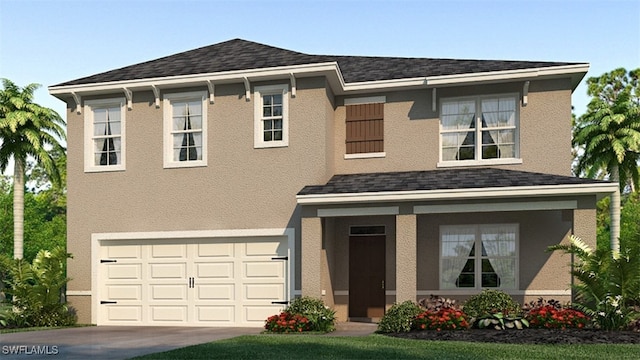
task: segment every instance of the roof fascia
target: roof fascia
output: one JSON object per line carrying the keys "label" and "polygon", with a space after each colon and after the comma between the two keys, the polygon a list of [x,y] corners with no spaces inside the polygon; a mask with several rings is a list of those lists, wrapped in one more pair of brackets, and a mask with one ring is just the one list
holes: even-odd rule
{"label": "roof fascia", "polygon": [[429,87],[445,87],[465,85],[472,85],[501,82],[517,80],[532,80],[538,78],[557,78],[571,76],[573,89],[575,88],[585,75],[589,68],[589,64],[577,64],[540,68],[530,68],[524,69],[461,74],[413,78],[350,83],[346,84],[343,90],[345,92],[362,92],[404,88]]}
{"label": "roof fascia", "polygon": [[289,79],[292,74],[298,77],[307,77],[321,75],[328,76],[333,86],[344,87],[344,80],[336,62],[308,64],[291,66],[229,71],[213,73],[187,75],[129,80],[75,85],[57,86],[49,86],[50,95],[59,96],[75,93],[86,95],[105,93],[124,87],[131,89],[138,89],[165,88],[186,87],[196,85],[220,84],[238,82],[246,78],[251,82],[283,78]]}
{"label": "roof fascia", "polygon": [[380,202],[401,201],[447,200],[474,199],[488,199],[508,197],[536,197],[582,195],[594,194],[599,198],[606,196],[616,191],[617,184],[609,183],[599,183],[595,184],[552,185],[538,186],[497,187],[487,188],[461,189],[424,190],[414,191],[400,191],[357,193],[300,195],[295,196],[299,205],[319,205]]}
{"label": "roof fascia", "polygon": [[589,68],[589,64],[575,64],[573,65],[567,65],[542,68],[534,68],[476,73],[427,77],[425,82],[431,87],[465,85],[469,85],[483,83],[502,82],[512,80],[533,80],[537,78],[556,78],[565,77],[570,74],[572,81],[572,90],[575,90],[578,84],[586,74]]}
{"label": "roof fascia", "polygon": [[186,86],[229,83],[241,81],[246,77],[250,82],[274,79],[288,79],[292,74],[296,77],[327,76],[330,85],[335,95],[354,94],[377,92],[384,90],[400,90],[482,84],[518,80],[532,80],[538,78],[559,78],[571,75],[573,90],[586,74],[589,68],[589,64],[580,64],[542,68],[537,68],[439,76],[346,83],[337,62],[322,63],[268,68],[229,71],[225,72],[164,77],[89,84],[48,87],[50,94],[59,97],[73,93],[84,95],[106,93],[126,87],[130,89],[149,89],[153,87],[160,88],[182,87]]}

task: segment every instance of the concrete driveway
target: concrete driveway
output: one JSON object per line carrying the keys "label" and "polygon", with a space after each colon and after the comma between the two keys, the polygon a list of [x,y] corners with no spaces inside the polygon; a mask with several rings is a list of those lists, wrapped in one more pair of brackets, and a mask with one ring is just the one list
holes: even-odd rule
{"label": "concrete driveway", "polygon": [[264,329],[260,328],[222,328],[200,327],[135,327],[113,326],[95,326],[75,328],[15,333],[0,334],[0,356],[1,360],[30,359],[124,359],[147,354],[166,351],[182,347],[250,334],[258,334]]}

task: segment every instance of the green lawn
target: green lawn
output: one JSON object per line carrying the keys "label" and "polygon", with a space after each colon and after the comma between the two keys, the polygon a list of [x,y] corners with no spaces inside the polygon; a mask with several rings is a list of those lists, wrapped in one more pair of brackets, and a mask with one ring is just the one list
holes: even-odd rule
{"label": "green lawn", "polygon": [[413,340],[394,338],[376,334],[364,337],[334,337],[318,335],[264,335],[246,336],[178,349],[172,351],[134,358],[139,359],[287,359],[448,359],[564,359],[640,359],[640,344],[632,345],[522,345]]}

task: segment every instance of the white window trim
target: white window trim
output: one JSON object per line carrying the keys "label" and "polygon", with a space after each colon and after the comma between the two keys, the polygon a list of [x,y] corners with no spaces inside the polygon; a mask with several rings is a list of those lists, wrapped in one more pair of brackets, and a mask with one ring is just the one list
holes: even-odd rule
{"label": "white window trim", "polygon": [[516,105],[515,134],[515,142],[514,146],[515,158],[503,158],[464,160],[460,160],[446,161],[442,160],[442,120],[439,121],[439,160],[436,167],[456,167],[496,165],[505,165],[522,164],[523,162],[520,156],[520,95],[517,93],[502,93],[496,94],[458,97],[449,97],[440,99],[439,115],[442,116],[442,107],[444,102],[453,101],[474,100],[476,103],[476,126],[475,130],[476,140],[476,154],[481,154],[478,150],[477,146],[481,143],[481,131],[478,131],[478,108],[478,103],[485,99],[499,97],[513,97]]}
{"label": "white window trim", "polygon": [[[279,85],[256,86],[254,89],[254,144],[254,148],[266,148],[287,147],[289,144],[289,97],[288,99],[289,88],[289,84],[277,84]],[[282,125],[283,129],[282,140],[278,141],[264,141],[263,134],[262,112],[263,102],[262,95],[272,95],[274,94],[282,94]]]}
{"label": "white window trim", "polygon": [[[123,98],[110,98],[112,99],[90,100],[86,100],[84,106],[84,172],[99,172],[122,171],[126,170],[126,100]],[[121,110],[120,118],[121,124],[121,158],[120,164],[116,165],[103,166],[94,164],[93,137],[93,108],[101,108],[119,106]]]}
{"label": "white window trim", "polygon": [[[207,91],[197,91],[195,92],[172,93],[163,95],[163,164],[164,168],[175,168],[198,167],[207,166],[207,139],[208,135],[207,126]],[[173,161],[173,139],[171,135],[172,123],[172,101],[193,101],[196,100],[202,100],[202,160],[194,161]]]}
{"label": "white window trim", "polygon": [[344,157],[345,160],[354,159],[363,159],[378,158],[382,158],[386,157],[386,152],[375,152],[371,153],[361,153],[349,154],[345,154]]}
{"label": "white window trim", "polygon": [[[482,233],[481,228],[483,227],[496,226],[511,226],[515,227],[515,274],[514,272],[515,281],[514,288],[497,287],[490,289],[510,291],[518,290],[519,288],[520,264],[519,266],[520,255],[519,251],[520,233],[519,224],[515,223],[502,223],[498,224],[470,224],[448,225],[441,225],[439,229],[438,242],[438,262],[439,260],[438,276],[439,290],[444,291],[448,293],[461,294],[471,291],[484,289],[481,285],[481,276],[476,276],[481,273],[481,261],[475,261],[476,286],[472,288],[461,288],[453,289],[443,288],[442,281],[442,234],[444,229],[448,228],[475,227],[476,235]],[[476,236],[476,244],[482,239]],[[476,246],[476,254],[481,253],[481,250],[479,253]]]}

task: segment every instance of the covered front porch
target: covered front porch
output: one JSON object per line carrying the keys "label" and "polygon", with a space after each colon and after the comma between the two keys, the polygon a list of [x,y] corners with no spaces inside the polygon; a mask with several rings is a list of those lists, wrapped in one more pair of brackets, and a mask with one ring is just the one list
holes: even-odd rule
{"label": "covered front porch", "polygon": [[[337,175],[324,186],[305,188],[297,197],[302,210],[301,231],[301,291],[303,296],[319,297],[336,310],[339,321],[377,321],[393,303],[436,295],[463,299],[486,288],[502,289],[521,302],[543,297],[564,301],[571,299],[570,259],[559,254],[544,252],[548,246],[565,242],[572,233],[595,246],[595,199],[611,191],[609,183],[586,181],[568,186],[561,184],[542,186],[535,192],[520,185],[488,188],[476,188],[401,190],[393,182],[385,181],[387,190],[348,192],[368,181],[369,189],[376,188],[376,174],[369,174],[365,180],[359,175]],[[441,175],[438,171],[410,173],[412,186],[418,188],[422,178]],[[568,177],[554,177],[554,182],[582,180]],[[513,175],[511,171],[499,170],[503,181]],[[408,173],[399,173],[402,179]]]}

